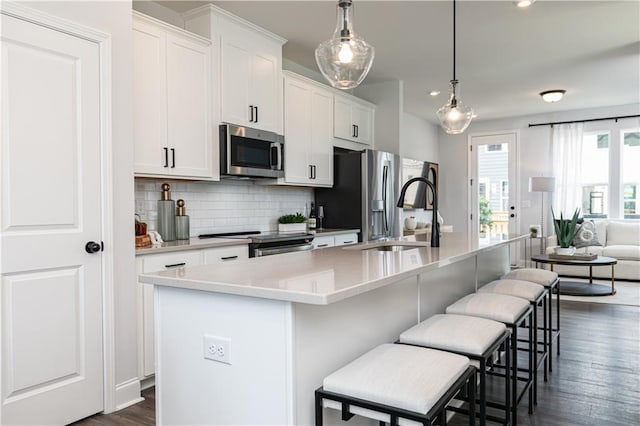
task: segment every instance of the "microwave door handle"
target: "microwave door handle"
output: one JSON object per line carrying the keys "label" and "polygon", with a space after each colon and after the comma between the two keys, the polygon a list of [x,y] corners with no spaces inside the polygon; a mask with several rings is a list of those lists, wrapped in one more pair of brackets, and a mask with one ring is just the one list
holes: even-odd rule
{"label": "microwave door handle", "polygon": [[[282,170],[282,146],[281,144],[276,142],[271,144],[271,149],[272,153],[274,148],[276,151],[276,160],[275,169],[278,170]],[[274,167],[273,162],[271,165],[273,170]]]}

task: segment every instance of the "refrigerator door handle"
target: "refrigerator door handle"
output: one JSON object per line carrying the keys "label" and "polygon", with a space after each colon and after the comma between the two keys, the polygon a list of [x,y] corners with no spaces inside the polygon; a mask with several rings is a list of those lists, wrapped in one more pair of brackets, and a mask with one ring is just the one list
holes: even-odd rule
{"label": "refrigerator door handle", "polygon": [[383,182],[382,195],[383,203],[384,229],[384,233],[385,237],[389,237],[388,214],[387,200],[388,184],[388,175],[389,165],[384,165],[383,168]]}

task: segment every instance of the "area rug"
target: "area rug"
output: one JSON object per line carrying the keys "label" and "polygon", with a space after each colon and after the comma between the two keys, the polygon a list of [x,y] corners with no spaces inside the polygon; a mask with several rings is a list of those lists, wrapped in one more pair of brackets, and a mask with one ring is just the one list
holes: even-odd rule
{"label": "area rug", "polygon": [[[595,303],[616,304],[622,305],[639,306],[640,308],[640,282],[622,281],[616,281],[615,284],[616,294],[607,296],[574,296],[562,295],[561,300],[575,301]],[[606,280],[594,279],[593,283],[607,286],[611,286],[611,280]],[[588,282],[588,279],[572,278],[566,278],[572,281],[577,281]]]}

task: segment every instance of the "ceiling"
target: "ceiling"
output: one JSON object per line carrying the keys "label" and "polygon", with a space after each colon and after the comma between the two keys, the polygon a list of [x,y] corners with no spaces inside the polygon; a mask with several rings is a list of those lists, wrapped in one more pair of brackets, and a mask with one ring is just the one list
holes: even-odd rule
{"label": "ceiling", "polygon": [[[489,1],[469,0],[457,2],[457,52],[456,75],[460,82],[460,99],[474,109],[480,120],[595,107],[640,103],[640,1],[538,1],[526,9],[517,8],[512,1]],[[374,64],[364,83],[404,80],[404,111],[436,123],[435,111],[448,100],[448,82],[452,77],[452,1],[366,1],[354,0],[354,30],[377,49]],[[336,1],[264,1],[215,1],[211,2],[287,39],[283,52],[285,58],[318,72],[314,57],[315,47],[333,33]],[[564,89],[568,92],[562,101],[551,105],[542,101],[538,92],[551,89]],[[209,2],[193,1],[157,1],[166,7],[182,12]],[[440,95],[434,98],[427,93],[439,89]]]}

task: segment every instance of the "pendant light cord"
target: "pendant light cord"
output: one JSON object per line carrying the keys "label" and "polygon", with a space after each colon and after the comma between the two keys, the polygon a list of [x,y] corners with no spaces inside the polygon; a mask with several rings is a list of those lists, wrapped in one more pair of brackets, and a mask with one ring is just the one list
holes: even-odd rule
{"label": "pendant light cord", "polygon": [[456,80],[456,17],[456,0],[453,0],[453,80]]}

